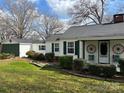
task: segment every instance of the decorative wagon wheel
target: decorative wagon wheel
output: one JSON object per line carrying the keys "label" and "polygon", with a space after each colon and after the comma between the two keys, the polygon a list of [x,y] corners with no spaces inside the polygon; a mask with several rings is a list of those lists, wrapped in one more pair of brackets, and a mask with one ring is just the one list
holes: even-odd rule
{"label": "decorative wagon wheel", "polygon": [[87,46],[87,52],[90,53],[95,53],[96,51],[96,46],[91,44]]}
{"label": "decorative wagon wheel", "polygon": [[122,54],[124,51],[124,46],[120,44],[115,44],[117,45],[114,45],[112,49],[115,54]]}

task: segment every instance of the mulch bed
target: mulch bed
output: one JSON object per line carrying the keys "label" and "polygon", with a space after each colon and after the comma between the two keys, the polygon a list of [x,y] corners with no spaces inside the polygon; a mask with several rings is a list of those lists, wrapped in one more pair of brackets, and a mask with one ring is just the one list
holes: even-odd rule
{"label": "mulch bed", "polygon": [[[71,70],[69,70],[57,68],[58,69],[69,74],[81,77],[94,79],[98,80],[102,80],[106,81],[115,82],[124,83],[124,76],[118,75],[120,74],[113,76],[115,77],[109,78],[107,78],[95,76],[88,73],[77,73]],[[45,61],[46,62],[33,62],[33,61],[30,63],[38,67],[43,67],[45,65],[52,65],[59,64],[57,62],[49,63]]]}
{"label": "mulch bed", "polygon": [[85,74],[81,73],[82,74],[74,72],[70,70],[68,70],[62,69],[62,71],[66,72],[73,75],[81,77],[94,79],[107,81],[114,82],[124,83],[124,76],[118,75],[113,76],[115,77],[109,78],[100,77],[93,75],[89,74]]}

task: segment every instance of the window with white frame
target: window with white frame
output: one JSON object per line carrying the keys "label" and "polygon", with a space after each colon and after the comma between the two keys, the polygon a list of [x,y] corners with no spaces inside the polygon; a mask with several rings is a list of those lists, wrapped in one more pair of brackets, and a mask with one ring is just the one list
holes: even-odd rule
{"label": "window with white frame", "polygon": [[68,53],[74,53],[74,42],[68,42],[68,46],[67,47]]}
{"label": "window with white frame", "polygon": [[45,45],[39,45],[39,50],[45,50],[46,49]]}
{"label": "window with white frame", "polygon": [[54,46],[55,49],[54,50],[55,52],[59,52],[59,43],[55,43]]}

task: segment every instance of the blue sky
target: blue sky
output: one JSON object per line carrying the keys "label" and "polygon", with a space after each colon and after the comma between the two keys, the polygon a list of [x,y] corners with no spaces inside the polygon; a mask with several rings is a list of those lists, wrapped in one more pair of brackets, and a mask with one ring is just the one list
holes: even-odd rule
{"label": "blue sky", "polygon": [[[108,14],[112,15],[119,12],[120,13],[124,13],[124,0],[112,0],[108,2],[107,11]],[[121,6],[123,8],[121,12],[119,9],[120,9]],[[113,2],[112,3],[112,1],[113,1]]]}
{"label": "blue sky", "polygon": [[[68,13],[68,8],[72,7],[72,6],[75,1],[76,0],[34,0],[32,1],[36,1],[37,6],[39,9],[41,11],[46,14],[55,15],[59,17],[59,18],[65,20],[63,19],[68,19],[69,18],[68,15],[67,11]],[[33,0],[29,0],[31,1]]]}
{"label": "blue sky", "polygon": [[36,2],[37,6],[42,13],[49,14],[51,15],[54,14],[51,7],[49,5],[47,1],[45,0],[38,0],[40,1]]}
{"label": "blue sky", "polygon": [[[58,15],[60,19],[64,20],[69,19],[68,12],[68,8],[71,8],[73,5],[77,0],[32,0],[37,3],[37,5],[42,12],[47,14],[54,15]],[[108,4],[106,5],[108,5],[106,9],[106,11],[108,15],[112,15],[118,12],[118,7],[120,7],[122,3],[124,6],[124,0],[110,0],[112,1],[108,0]]]}
{"label": "blue sky", "polygon": [[[68,13],[68,8],[71,8],[73,5],[77,0],[29,0],[31,1],[35,3],[36,3],[37,8],[42,12],[42,13],[51,15],[55,15],[59,16],[60,19],[64,20],[69,19],[69,17],[67,13]],[[107,10],[108,14],[112,15],[113,14],[117,13],[118,10],[117,7],[120,7],[120,4],[124,4],[124,0],[111,0],[114,2],[110,2],[109,0],[109,7],[108,5]],[[3,1],[5,0],[0,0],[0,4],[3,4]]]}

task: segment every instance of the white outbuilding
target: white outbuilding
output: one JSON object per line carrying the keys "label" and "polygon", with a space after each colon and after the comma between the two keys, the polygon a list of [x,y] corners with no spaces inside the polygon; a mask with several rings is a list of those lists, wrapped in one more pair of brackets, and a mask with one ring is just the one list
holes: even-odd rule
{"label": "white outbuilding", "polygon": [[6,53],[10,53],[20,57],[27,57],[26,52],[30,50],[31,50],[41,53],[45,54],[45,43],[42,41],[37,40],[25,39],[12,39],[10,40],[5,40],[2,44],[2,52]]}

